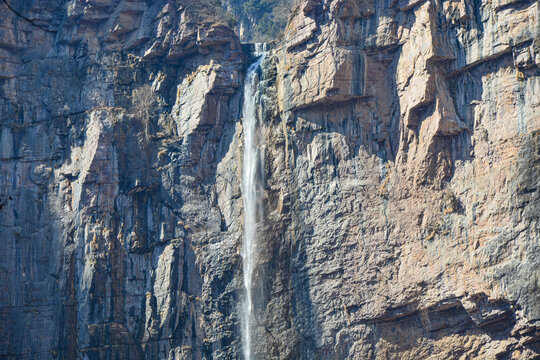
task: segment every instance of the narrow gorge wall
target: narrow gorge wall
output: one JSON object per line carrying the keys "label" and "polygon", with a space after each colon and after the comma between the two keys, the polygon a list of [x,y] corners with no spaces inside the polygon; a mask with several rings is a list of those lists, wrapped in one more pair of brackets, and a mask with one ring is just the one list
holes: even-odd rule
{"label": "narrow gorge wall", "polygon": [[[254,311],[253,348],[256,358],[311,359],[531,359],[540,357],[540,252],[538,215],[540,211],[540,7],[537,1],[454,1],[302,0],[294,10],[284,35],[262,62],[262,116],[265,148],[265,218],[259,225],[259,252],[253,274]],[[194,1],[33,0],[15,1],[0,2],[0,329],[0,359],[226,359],[242,357],[240,307],[243,291],[242,258],[244,219],[241,187],[243,148],[241,109],[243,76],[251,58],[217,8]]]}

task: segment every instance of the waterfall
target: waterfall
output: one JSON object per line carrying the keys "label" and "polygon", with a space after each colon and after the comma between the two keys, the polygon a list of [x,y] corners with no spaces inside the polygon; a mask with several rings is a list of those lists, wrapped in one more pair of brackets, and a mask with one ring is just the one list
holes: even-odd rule
{"label": "waterfall", "polygon": [[263,192],[262,188],[263,178],[263,140],[259,130],[258,107],[260,100],[259,79],[260,65],[266,54],[265,44],[255,44],[255,56],[259,58],[248,68],[245,79],[244,90],[243,117],[244,147],[242,182],[242,187],[244,210],[244,241],[242,249],[244,286],[245,295],[243,300],[241,312],[242,322],[242,336],[245,360],[253,359],[252,350],[253,298],[252,290],[253,274],[257,249],[257,222],[262,216],[262,201]]}

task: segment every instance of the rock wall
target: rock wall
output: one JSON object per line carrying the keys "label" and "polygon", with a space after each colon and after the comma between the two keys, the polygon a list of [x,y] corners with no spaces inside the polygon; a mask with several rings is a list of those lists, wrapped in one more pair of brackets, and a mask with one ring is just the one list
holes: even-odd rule
{"label": "rock wall", "polygon": [[200,358],[220,353],[235,354],[238,347],[236,323],[237,262],[236,248],[242,227],[230,223],[240,210],[236,200],[226,206],[221,203],[223,196],[240,196],[235,167],[217,170],[234,145],[243,61],[242,49],[234,32],[213,18],[204,18],[189,2],[159,1],[34,1],[0,4],[1,27],[1,141],[0,212],[1,234],[0,357],[8,359],[115,359]]}
{"label": "rock wall", "polygon": [[[457,1],[302,0],[294,10],[286,31],[263,64],[262,132],[266,142],[265,220],[259,224],[260,246],[254,282],[256,325],[254,332],[257,358],[310,359],[532,359],[540,356],[540,252],[538,215],[540,211],[540,8],[537,1]],[[221,11],[194,1],[32,0],[0,2],[0,225],[2,229],[0,259],[0,357],[8,359],[225,359],[242,357],[238,308],[243,291],[241,256],[243,217],[241,186],[242,145],[241,91],[243,72],[250,61],[233,31],[217,15]]]}
{"label": "rock wall", "polygon": [[292,358],[460,359],[531,358],[539,357],[538,208],[540,110],[539,103],[539,2],[530,1],[499,3],[459,1],[388,1],[339,1],[303,1],[295,12],[271,65],[277,95],[269,103],[278,116],[268,115],[269,152],[268,193],[269,232],[264,234],[272,255],[262,267],[287,270],[285,280],[260,280],[267,290],[261,316],[275,337],[261,344],[260,352],[275,343],[276,354]]}

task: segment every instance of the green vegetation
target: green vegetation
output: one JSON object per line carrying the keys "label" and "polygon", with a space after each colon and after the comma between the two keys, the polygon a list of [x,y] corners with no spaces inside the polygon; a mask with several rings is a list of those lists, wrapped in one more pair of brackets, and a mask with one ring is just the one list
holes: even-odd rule
{"label": "green vegetation", "polygon": [[242,35],[244,41],[254,41],[256,42],[269,41],[276,39],[285,28],[291,11],[293,7],[294,0],[222,0],[224,7],[232,10],[239,22],[243,27],[244,31]]}
{"label": "green vegetation", "polygon": [[191,20],[198,24],[209,23],[224,25],[231,27],[236,26],[236,19],[234,15],[223,7],[221,0],[179,0],[180,4],[187,9],[187,11],[190,16]]}
{"label": "green vegetation", "polygon": [[275,40],[285,28],[292,8],[296,0],[177,0],[187,11],[190,20],[197,24],[211,23],[224,25],[234,28],[238,31],[242,41],[248,41],[261,42]]}

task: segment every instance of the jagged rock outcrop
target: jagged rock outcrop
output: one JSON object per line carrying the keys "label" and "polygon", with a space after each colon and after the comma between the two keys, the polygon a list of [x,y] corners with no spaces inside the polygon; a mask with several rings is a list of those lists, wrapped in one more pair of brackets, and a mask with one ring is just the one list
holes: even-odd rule
{"label": "jagged rock outcrop", "polygon": [[[227,152],[236,125],[243,56],[238,38],[228,26],[194,8],[195,3],[174,1],[25,1],[0,4],[1,28],[1,170],[0,185],[2,240],[0,256],[1,285],[0,357],[9,359],[198,358],[222,351],[232,356],[237,350],[235,303],[237,284],[217,280],[221,277],[233,277],[232,270],[211,257],[228,257],[224,249],[210,251],[212,242],[228,242],[234,250],[242,227],[228,229],[234,206],[222,215],[217,198],[232,191],[226,184],[234,183],[234,169],[227,168],[216,176],[218,165]],[[235,254],[231,249],[229,266],[237,265]],[[218,336],[212,333],[217,322],[222,327]],[[135,97],[134,90],[144,89]]]}
{"label": "jagged rock outcrop", "polygon": [[[438,358],[538,358],[539,344],[538,240],[538,159],[540,106],[536,95],[540,83],[536,47],[539,37],[537,2],[499,4],[459,1],[441,3],[426,1],[384,3],[353,1],[304,1],[298,6],[271,63],[277,96],[268,100],[268,109],[275,107],[279,117],[268,115],[269,166],[268,177],[268,231],[263,232],[270,255],[260,268],[289,269],[284,285],[283,278],[260,281],[266,291],[260,313],[266,328],[260,329],[261,354],[272,345],[283,358]],[[275,203],[288,209],[284,214],[276,211]],[[269,339],[264,334],[269,331],[275,336]]]}
{"label": "jagged rock outcrop", "polygon": [[[539,6],[537,1],[448,1],[304,0],[294,10],[286,31],[262,64],[261,134],[265,139],[265,220],[259,224],[260,244],[254,282],[256,325],[253,336],[257,358],[308,359],[532,359],[540,356],[539,190],[540,168],[540,67]],[[220,10],[200,1],[8,0],[0,3],[0,219],[2,238],[0,245],[0,357],[8,359],[134,359],[241,358],[239,306],[243,291],[240,250],[243,236],[241,88],[248,57]]]}

